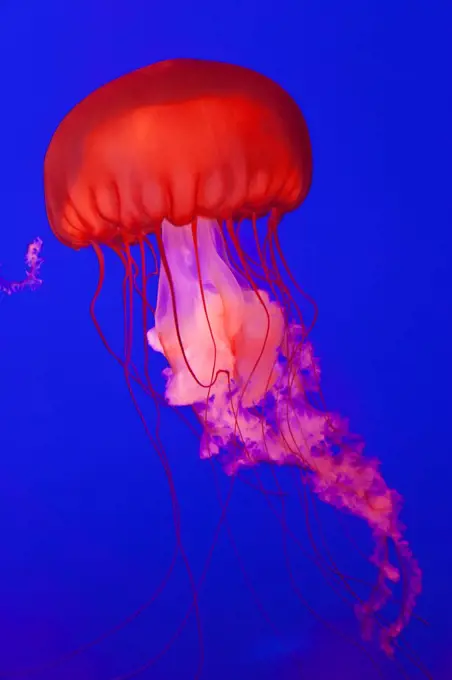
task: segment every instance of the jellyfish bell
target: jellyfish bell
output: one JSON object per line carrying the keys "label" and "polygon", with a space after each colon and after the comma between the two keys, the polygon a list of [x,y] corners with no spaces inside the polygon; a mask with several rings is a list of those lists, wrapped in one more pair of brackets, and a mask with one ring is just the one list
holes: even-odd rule
{"label": "jellyfish bell", "polygon": [[271,210],[280,213],[295,209],[307,195],[312,175],[311,148],[306,124],[299,108],[290,96],[273,81],[246,68],[208,61],[179,59],[159,63],[130,73],[101,87],[77,105],[66,117],[55,132],[45,158],[44,175],[47,214],[53,230],[58,238],[73,248],[88,246],[94,241],[103,244],[136,242],[143,235],[153,233],[164,220],[180,227],[200,216],[220,221],[267,214]]}
{"label": "jellyfish bell", "polygon": [[[294,283],[279,242],[278,226],[284,214],[299,207],[308,194],[312,175],[312,156],[308,130],[301,110],[289,94],[268,78],[242,67],[202,60],[178,59],[145,67],[102,86],[77,105],[64,119],[53,136],[45,158],[44,177],[47,217],[57,238],[71,248],[94,247],[100,266],[99,294],[104,276],[103,246],[117,252],[126,270],[126,350],[121,361],[127,376],[139,381],[131,360],[133,293],[138,292],[143,311],[140,335],[146,346],[163,354],[167,361],[165,399],[173,406],[192,405],[203,428],[201,457],[220,459],[228,475],[263,462],[279,465],[294,465],[307,472],[310,486],[321,499],[364,519],[372,529],[376,543],[375,562],[379,571],[377,586],[359,612],[366,628],[388,599],[387,583],[396,581],[400,572],[388,562],[387,541],[394,542],[406,584],[397,620],[382,629],[382,645],[388,651],[410,617],[420,586],[420,572],[403,537],[403,528],[398,519],[400,497],[385,484],[377,462],[363,457],[363,442],[351,434],[344,419],[312,404],[309,394],[320,393],[320,369],[290,284]],[[156,309],[148,299],[146,248],[159,259]],[[240,230],[243,221],[251,225],[255,254],[243,247]],[[144,386],[152,396],[156,395],[147,370]],[[266,224],[263,235],[257,225],[261,216]],[[138,261],[131,250],[134,244],[140,248]]]}

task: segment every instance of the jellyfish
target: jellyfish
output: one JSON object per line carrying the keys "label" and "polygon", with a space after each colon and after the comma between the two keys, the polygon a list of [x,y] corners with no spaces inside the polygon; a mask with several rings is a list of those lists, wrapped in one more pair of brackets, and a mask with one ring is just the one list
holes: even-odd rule
{"label": "jellyfish", "polygon": [[16,281],[10,281],[0,277],[0,293],[4,295],[10,295],[14,293],[23,291],[27,289],[34,290],[40,286],[42,281],[39,277],[39,272],[43,261],[41,255],[42,245],[42,241],[38,236],[29,244],[26,251],[25,260],[26,269],[24,279]]}
{"label": "jellyfish", "polygon": [[[384,482],[378,461],[364,455],[364,440],[350,431],[347,420],[325,408],[320,385],[320,367],[298,299],[305,294],[290,272],[277,232],[284,215],[298,208],[307,196],[312,179],[312,154],[307,124],[295,100],[272,80],[244,67],[204,60],[174,59],[136,70],[100,87],[69,112],[55,132],[46,154],[44,172],[46,209],[51,228],[60,242],[76,250],[92,247],[99,260],[99,281],[90,310],[104,341],[124,369],[128,383],[139,383],[156,400],[148,369],[143,379],[135,364],[131,343],[135,333],[133,309],[137,299],[143,313],[138,335],[147,362],[151,353],[158,352],[166,359],[164,400],[173,408],[192,407],[202,428],[200,458],[219,460],[226,474],[234,477],[243,470],[261,465],[292,466],[304,471],[304,480],[322,501],[365,520],[376,538],[373,558],[379,577],[369,599],[356,607],[365,634],[370,634],[372,623],[392,593],[388,585],[403,578],[403,599],[396,618],[381,627],[381,645],[388,654],[412,613],[421,584],[421,573],[406,541],[399,517],[401,497]],[[125,346],[121,357],[110,348],[96,317],[95,305],[105,280],[105,249],[113,250],[124,266]],[[151,276],[158,276],[157,302],[149,301],[148,284]],[[394,546],[398,563],[389,561],[388,545]]]}

